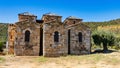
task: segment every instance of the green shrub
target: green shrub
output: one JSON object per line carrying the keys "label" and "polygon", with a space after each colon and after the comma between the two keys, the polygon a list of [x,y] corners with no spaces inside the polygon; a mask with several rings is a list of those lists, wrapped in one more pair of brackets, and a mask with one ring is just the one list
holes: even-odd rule
{"label": "green shrub", "polygon": [[114,46],[111,47],[111,48],[116,50],[120,50],[120,46],[116,45]]}

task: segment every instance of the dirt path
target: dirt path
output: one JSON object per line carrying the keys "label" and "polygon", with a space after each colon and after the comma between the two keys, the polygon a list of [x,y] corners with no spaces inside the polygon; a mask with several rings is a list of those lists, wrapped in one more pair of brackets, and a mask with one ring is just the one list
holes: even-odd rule
{"label": "dirt path", "polygon": [[[109,64],[109,62],[107,63],[103,61],[95,62],[89,61],[91,62],[87,61],[76,60],[72,57],[73,58],[69,57],[64,57],[60,58],[62,57],[56,58],[47,58],[47,61],[45,58],[37,56],[36,57],[34,56],[0,56],[4,58],[5,58],[6,61],[2,63],[0,63],[0,68],[120,68],[120,64],[115,62],[115,64]],[[108,56],[114,58],[114,57],[119,59],[120,61],[120,53],[111,53],[109,54],[104,54],[102,55]]]}

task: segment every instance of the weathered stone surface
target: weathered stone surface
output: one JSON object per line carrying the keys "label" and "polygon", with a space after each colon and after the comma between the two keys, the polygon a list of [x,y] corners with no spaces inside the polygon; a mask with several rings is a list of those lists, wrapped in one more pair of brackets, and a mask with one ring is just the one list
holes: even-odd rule
{"label": "weathered stone surface", "polygon": [[[61,22],[61,17],[63,16],[59,16],[54,14],[44,14],[42,18],[42,20],[45,22],[41,22],[39,23],[34,20],[36,20],[36,16],[29,14],[19,14],[19,22],[17,22],[14,24],[10,24],[8,30],[8,41],[9,49],[8,49],[10,54],[13,54],[21,56],[39,56],[43,51],[43,56],[51,57],[60,56],[65,56],[69,54],[79,55],[84,54],[89,54],[90,52],[90,37],[91,33],[89,27],[85,26],[87,25],[82,24],[82,19],[80,19],[73,17],[69,17],[63,22]],[[26,31],[28,31],[30,32],[29,41],[26,42],[25,40],[26,36]],[[83,33],[82,34],[82,42],[79,42],[79,32]],[[55,41],[55,32],[58,32],[58,42]],[[70,35],[68,38],[68,30],[70,30]],[[43,32],[42,34],[41,30],[42,28]]]}

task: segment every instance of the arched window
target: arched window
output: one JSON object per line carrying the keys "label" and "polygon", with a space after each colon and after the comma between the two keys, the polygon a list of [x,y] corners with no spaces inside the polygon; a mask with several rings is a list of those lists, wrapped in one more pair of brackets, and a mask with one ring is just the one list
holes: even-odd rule
{"label": "arched window", "polygon": [[79,42],[82,42],[82,33],[80,31],[79,34],[78,32]]}
{"label": "arched window", "polygon": [[26,30],[28,31],[25,31],[25,42],[29,42],[30,40],[30,31]]}
{"label": "arched window", "polygon": [[73,24],[77,23],[75,22],[77,21],[73,21]]}
{"label": "arched window", "polygon": [[54,42],[59,42],[59,32],[55,31],[54,34]]}

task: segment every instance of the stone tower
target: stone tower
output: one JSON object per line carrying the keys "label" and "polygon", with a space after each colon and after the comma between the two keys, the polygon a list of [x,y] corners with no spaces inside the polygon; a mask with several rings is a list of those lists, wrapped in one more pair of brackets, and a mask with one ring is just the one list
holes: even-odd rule
{"label": "stone tower", "polygon": [[85,25],[82,23],[82,19],[71,16],[70,16],[66,18],[64,22],[64,23],[66,27],[66,33],[67,43],[66,43],[68,47],[68,54],[78,55],[81,54],[86,54],[90,53],[90,35],[91,33],[89,27]]}
{"label": "stone tower", "polygon": [[32,22],[36,22],[36,20],[37,16],[34,15],[27,12],[22,13],[18,14],[19,20],[19,22],[24,21]]}
{"label": "stone tower", "polygon": [[40,55],[40,23],[36,22],[36,20],[37,16],[34,15],[26,12],[24,13],[18,14],[19,20],[19,22],[14,23],[16,24],[9,25],[8,29],[9,35],[8,34],[9,38],[8,43],[9,49],[9,53],[12,54],[14,53],[15,55],[22,56],[20,55],[24,56],[29,55],[29,56],[33,55],[32,56],[36,55],[36,56]]}
{"label": "stone tower", "polygon": [[43,52],[43,56],[54,56],[67,55],[67,46],[65,46],[65,30],[63,29],[65,29],[64,25],[61,21],[62,16],[60,16],[56,14],[50,13],[46,13],[48,14],[44,14],[42,18],[43,21],[44,19],[43,28],[43,49],[44,47]]}
{"label": "stone tower", "polygon": [[80,23],[82,22],[82,19],[77,18],[72,16],[70,16],[66,18],[64,22],[66,25],[70,25]]}
{"label": "stone tower", "polygon": [[54,21],[61,22],[61,18],[63,17],[53,13],[47,13],[43,15],[42,20],[44,20],[44,22],[49,22]]}

